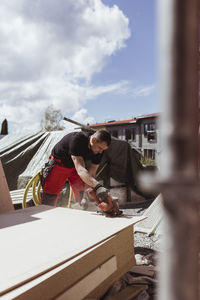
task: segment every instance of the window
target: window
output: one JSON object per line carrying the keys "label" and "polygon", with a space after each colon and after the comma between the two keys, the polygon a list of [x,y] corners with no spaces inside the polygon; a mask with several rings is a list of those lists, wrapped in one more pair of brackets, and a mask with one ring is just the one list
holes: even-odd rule
{"label": "window", "polygon": [[155,160],[155,157],[156,151],[152,149],[144,149],[144,156],[145,158],[149,158],[153,160]]}
{"label": "window", "polygon": [[118,131],[116,130],[110,130],[110,134],[114,137],[118,138]]}
{"label": "window", "polygon": [[125,139],[127,140],[131,140],[131,130],[129,129],[125,129]]}
{"label": "window", "polygon": [[132,131],[132,140],[135,140],[136,139],[136,135],[135,128],[133,128]]}
{"label": "window", "polygon": [[155,150],[149,150],[149,157],[153,160],[155,160]]}
{"label": "window", "polygon": [[149,132],[147,135],[148,142],[155,142],[156,140],[156,132]]}
{"label": "window", "polygon": [[149,131],[150,132],[155,131],[156,130],[155,123],[147,123],[145,124],[144,125],[144,136],[146,137]]}
{"label": "window", "polygon": [[135,140],[136,137],[135,130],[134,128],[129,128],[131,129],[125,129],[125,139],[128,140]]}
{"label": "window", "polygon": [[118,138],[118,131],[117,130],[113,130],[111,133],[112,136]]}
{"label": "window", "polygon": [[151,142],[155,142],[156,140],[156,128],[155,123],[147,123],[145,124],[144,125],[144,135],[150,143]]}

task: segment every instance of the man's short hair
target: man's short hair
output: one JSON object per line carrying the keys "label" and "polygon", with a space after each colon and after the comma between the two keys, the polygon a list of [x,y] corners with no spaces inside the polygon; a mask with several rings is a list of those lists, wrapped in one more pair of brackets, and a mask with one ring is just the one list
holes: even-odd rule
{"label": "man's short hair", "polygon": [[105,130],[98,130],[92,135],[97,138],[97,142],[106,142],[108,146],[110,145],[111,141],[111,136],[109,132]]}

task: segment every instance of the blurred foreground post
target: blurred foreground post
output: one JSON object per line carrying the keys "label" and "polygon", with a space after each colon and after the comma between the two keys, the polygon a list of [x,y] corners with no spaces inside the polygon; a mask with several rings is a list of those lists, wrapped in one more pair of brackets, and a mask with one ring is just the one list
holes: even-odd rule
{"label": "blurred foreground post", "polygon": [[159,300],[199,300],[200,298],[199,262],[198,254],[200,249],[200,240],[199,236],[200,226],[200,203],[199,160],[198,138],[199,118],[199,102],[198,98],[199,82],[199,38],[198,34],[199,24],[199,0],[158,0],[159,54],[159,64],[162,107],[161,125],[162,139],[162,150],[160,180],[160,186],[164,201],[165,217],[164,249],[160,259],[160,271],[161,269],[159,292]]}

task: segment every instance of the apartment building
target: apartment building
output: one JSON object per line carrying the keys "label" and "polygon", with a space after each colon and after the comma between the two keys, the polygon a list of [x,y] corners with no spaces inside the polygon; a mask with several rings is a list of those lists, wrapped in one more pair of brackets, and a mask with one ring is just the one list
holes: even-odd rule
{"label": "apartment building", "polygon": [[128,141],[130,143],[131,147],[136,149],[146,158],[150,158],[153,160],[157,160],[161,149],[160,144],[160,132],[158,124],[159,114],[158,112],[153,114],[143,115],[135,118],[124,120],[116,121],[114,120],[102,123],[92,124],[90,126],[96,129],[105,129],[110,132],[113,137],[124,140]]}

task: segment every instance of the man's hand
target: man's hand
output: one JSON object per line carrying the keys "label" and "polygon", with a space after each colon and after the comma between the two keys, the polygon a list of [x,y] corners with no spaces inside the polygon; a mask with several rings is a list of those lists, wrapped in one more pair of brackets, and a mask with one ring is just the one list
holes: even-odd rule
{"label": "man's hand", "polygon": [[94,188],[94,192],[95,191],[98,198],[100,202],[107,202],[108,194],[109,190],[105,188],[100,184],[99,184]]}

